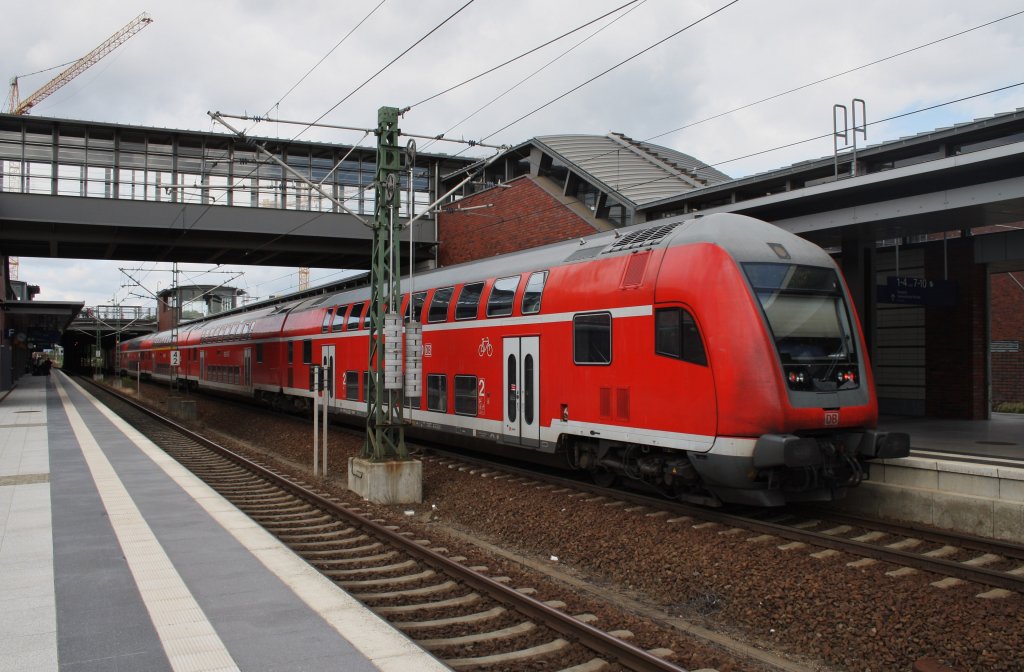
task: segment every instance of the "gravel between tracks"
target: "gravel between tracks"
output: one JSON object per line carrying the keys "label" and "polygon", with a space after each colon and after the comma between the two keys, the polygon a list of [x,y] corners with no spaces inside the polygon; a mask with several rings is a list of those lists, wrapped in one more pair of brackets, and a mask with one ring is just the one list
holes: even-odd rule
{"label": "gravel between tracks", "polygon": [[[729,535],[720,525],[699,528],[613,507],[437,466],[424,463],[423,505],[370,508],[379,516],[418,530],[426,538],[512,579],[515,586],[535,585],[546,597],[559,590],[570,612],[592,611],[601,618],[596,624],[605,629],[626,628],[634,632],[636,645],[670,647],[678,653],[673,660],[684,667],[713,667],[722,671],[760,669],[644,617],[625,618],[559,583],[540,586],[536,575],[465,542],[462,535],[480,539],[576,577],[587,584],[626,595],[701,626],[804,663],[808,669],[873,671],[910,670],[915,660],[930,656],[960,671],[1007,672],[1024,669],[1024,595],[992,600],[974,597],[987,589],[970,583],[943,590],[929,585],[937,578],[924,572],[896,578],[885,573],[895,568],[882,562],[856,569],[846,564],[860,558],[839,554],[815,560],[806,549],[780,550],[781,541],[747,542],[748,534]],[[312,423],[204,396],[200,398],[198,427],[233,448],[261,456],[271,455],[310,478]],[[344,492],[346,459],[360,449],[362,438],[332,426],[329,432],[330,478],[324,485],[341,496]],[[168,391],[163,386],[143,385],[143,400],[162,407]]]}

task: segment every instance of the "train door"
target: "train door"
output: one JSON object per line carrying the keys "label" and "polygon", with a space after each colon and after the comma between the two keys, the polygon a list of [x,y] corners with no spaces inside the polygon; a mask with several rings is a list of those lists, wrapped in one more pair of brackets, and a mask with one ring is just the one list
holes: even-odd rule
{"label": "train door", "polygon": [[199,380],[202,381],[206,381],[206,368],[205,364],[206,354],[205,350],[200,350]]}
{"label": "train door", "polygon": [[504,390],[503,395],[504,416],[503,437],[504,442],[539,448],[540,440],[539,394],[539,337],[529,337],[507,337],[503,339],[504,370],[503,375]]}
{"label": "train door", "polygon": [[245,388],[251,390],[253,385],[252,376],[252,365],[251,348],[247,347],[244,351],[243,380],[242,383]]}
{"label": "train door", "polygon": [[335,345],[324,345],[322,348],[322,366],[329,371],[326,392],[329,404],[333,404],[336,398],[336,387],[335,383],[337,375],[335,368]]}

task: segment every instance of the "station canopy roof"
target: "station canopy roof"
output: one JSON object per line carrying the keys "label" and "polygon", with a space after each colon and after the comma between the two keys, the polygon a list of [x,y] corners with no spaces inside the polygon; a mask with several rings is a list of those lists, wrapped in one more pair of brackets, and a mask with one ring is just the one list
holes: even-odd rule
{"label": "station canopy roof", "polygon": [[729,176],[687,154],[668,148],[630,138],[620,133],[610,133],[606,135],[554,135],[537,137],[533,141],[545,151],[573,168],[579,173],[600,184],[603,189],[616,194],[636,206],[674,196],[684,192],[730,181]]}
{"label": "station canopy roof", "polygon": [[11,338],[18,341],[27,333],[30,337],[33,333],[57,335],[65,330],[85,304],[80,301],[0,301],[0,308],[5,314],[4,324],[7,329],[13,330]]}

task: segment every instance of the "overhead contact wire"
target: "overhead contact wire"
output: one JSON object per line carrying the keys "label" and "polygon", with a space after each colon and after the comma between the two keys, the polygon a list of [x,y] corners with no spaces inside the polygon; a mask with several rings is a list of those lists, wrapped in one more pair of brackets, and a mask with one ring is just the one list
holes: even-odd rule
{"label": "overhead contact wire", "polygon": [[544,104],[525,114],[481,139],[486,140],[520,122],[560,100],[627,63],[668,41],[695,26],[709,19],[740,1],[741,0],[732,0],[726,4],[638,52],[601,72]]}
{"label": "overhead contact wire", "polygon": [[357,30],[388,0],[381,0],[374,8],[347,33],[312,67],[275,103],[269,107],[264,116],[268,116],[271,110],[278,106],[289,95],[311,74],[328,58]]}
{"label": "overhead contact wire", "polygon": [[611,15],[641,0],[630,0],[630,1],[569,31],[564,33],[495,66],[418,102],[403,108],[407,111],[450,92],[474,81],[523,58],[540,50]]}
{"label": "overhead contact wire", "polygon": [[407,54],[417,46],[450,21],[476,0],[468,0],[467,2],[411,45],[395,57],[347,95],[318,117],[292,138],[293,142],[314,124],[318,122],[331,113],[374,79]]}
{"label": "overhead contact wire", "polygon": [[1020,15],[1024,14],[1023,10],[973,27],[890,55],[861,65],[790,89],[756,101],[719,113],[700,120],[688,123],[682,126],[647,138],[644,142],[652,140],[737,112],[802,90],[825,82],[902,56],[995,24]]}
{"label": "overhead contact wire", "polygon": [[[614,19],[554,58],[507,89],[447,129],[439,138],[445,135],[475,116],[525,83],[579,47],[634,11],[647,2],[647,0],[642,0],[642,2]],[[465,148],[454,154],[458,157],[470,148]],[[426,149],[430,147],[434,141],[426,145]]]}

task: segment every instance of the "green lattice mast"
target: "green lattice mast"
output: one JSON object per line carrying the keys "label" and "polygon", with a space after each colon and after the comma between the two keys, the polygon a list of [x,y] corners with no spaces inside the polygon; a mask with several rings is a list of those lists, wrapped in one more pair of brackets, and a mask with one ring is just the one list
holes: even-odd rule
{"label": "green lattice mast", "polygon": [[361,457],[375,461],[382,461],[408,458],[404,437],[402,406],[402,334],[400,272],[398,240],[402,225],[396,218],[400,199],[399,176],[402,155],[398,145],[398,108],[382,107],[378,112],[375,199],[371,269],[370,336],[368,367],[370,373],[367,415],[367,434]]}

